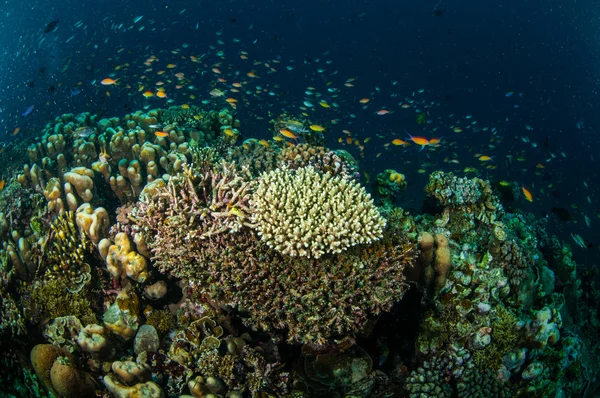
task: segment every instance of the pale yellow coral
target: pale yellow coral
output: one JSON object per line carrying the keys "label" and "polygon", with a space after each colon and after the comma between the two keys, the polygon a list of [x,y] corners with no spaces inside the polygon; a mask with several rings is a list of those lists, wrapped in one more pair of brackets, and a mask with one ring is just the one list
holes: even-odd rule
{"label": "pale yellow coral", "polygon": [[63,179],[65,183],[71,184],[75,189],[79,197],[83,199],[84,202],[89,202],[93,199],[94,193],[93,195],[94,181],[93,183],[94,174],[93,170],[83,167],[75,167],[68,172],[63,175]]}
{"label": "pale yellow coral", "polygon": [[151,381],[144,383],[140,383],[130,387],[118,381],[112,374],[104,375],[104,383],[108,390],[117,398],[130,398],[134,397],[139,398],[163,398],[165,395],[161,388],[155,383]]}
{"label": "pale yellow coral", "polygon": [[133,246],[127,234],[123,233],[119,233],[115,236],[113,245],[108,239],[103,239],[99,244],[99,250],[101,255],[105,260],[109,272],[115,277],[123,277],[127,276],[136,281],[141,283],[145,282],[149,275],[149,268],[145,258],[134,250]]}
{"label": "pale yellow coral", "polygon": [[318,258],[326,253],[338,253],[354,245],[372,242],[381,238],[386,220],[380,215],[369,194],[356,182],[339,177],[319,173],[309,166],[298,170],[278,169],[262,175],[259,180],[258,187],[252,198],[252,223],[262,240],[269,246],[286,255]]}
{"label": "pale yellow coral", "polygon": [[95,209],[88,203],[84,203],[76,210],[76,223],[81,233],[85,233],[95,245],[104,237],[107,232],[109,227],[109,219],[107,211],[102,206]]}

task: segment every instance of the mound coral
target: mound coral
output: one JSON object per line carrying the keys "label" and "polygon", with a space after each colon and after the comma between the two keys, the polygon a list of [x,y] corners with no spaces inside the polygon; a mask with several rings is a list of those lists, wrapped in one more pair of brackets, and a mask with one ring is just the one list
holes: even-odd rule
{"label": "mound coral", "polygon": [[310,166],[293,171],[288,169],[278,169],[260,176],[257,190],[252,197],[252,223],[264,243],[285,255],[318,258],[327,253],[339,253],[352,246],[373,242],[381,238],[385,221],[376,208],[369,194],[357,183],[342,178],[316,172],[314,168]]}

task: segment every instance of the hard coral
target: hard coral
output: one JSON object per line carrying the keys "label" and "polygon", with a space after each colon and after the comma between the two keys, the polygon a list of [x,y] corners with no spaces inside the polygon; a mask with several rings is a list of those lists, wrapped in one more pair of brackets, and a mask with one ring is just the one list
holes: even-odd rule
{"label": "hard coral", "polygon": [[196,289],[221,305],[232,305],[249,314],[245,321],[248,325],[261,330],[285,329],[289,331],[288,340],[295,342],[322,342],[330,337],[356,333],[364,327],[368,319],[388,310],[394,302],[402,297],[407,288],[404,279],[403,270],[414,262],[414,245],[401,235],[387,236],[374,244],[356,247],[342,253],[317,259],[286,257],[260,244],[252,234],[246,233],[215,242],[209,249],[198,253],[196,265],[193,270]]}
{"label": "hard coral", "polygon": [[250,188],[250,176],[244,170],[238,170],[234,164],[223,163],[214,166],[206,165],[194,168],[187,168],[186,172],[170,179],[166,187],[157,187],[154,196],[145,196],[138,202],[130,215],[135,231],[140,232],[152,252],[155,263],[163,272],[168,271],[179,277],[186,276],[189,269],[195,265],[195,256],[197,252],[204,250],[221,236],[239,231],[243,226],[248,224]]}
{"label": "hard coral", "polygon": [[51,368],[50,374],[52,385],[56,391],[58,396],[64,398],[84,398],[89,397],[91,398],[96,396],[94,382],[90,375],[75,368],[71,364],[69,359],[65,357],[58,357]]}
{"label": "hard coral", "polygon": [[328,174],[319,174],[312,166],[295,170],[279,169],[262,175],[259,180],[258,187],[252,198],[252,223],[264,243],[285,255],[318,258],[327,253],[339,253],[354,245],[373,242],[381,238],[386,222],[376,209],[370,196],[358,183]]}
{"label": "hard coral", "polygon": [[140,398],[161,398],[165,397],[163,390],[155,383],[151,381],[140,383],[130,387],[118,381],[114,376],[115,375],[107,374],[103,380],[105,385],[109,391],[113,394],[115,398],[129,398],[133,397]]}

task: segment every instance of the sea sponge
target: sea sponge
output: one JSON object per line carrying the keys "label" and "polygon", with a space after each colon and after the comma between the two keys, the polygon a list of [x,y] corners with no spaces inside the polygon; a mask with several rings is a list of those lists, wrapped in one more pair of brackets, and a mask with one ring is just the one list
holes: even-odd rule
{"label": "sea sponge", "polygon": [[436,291],[438,291],[444,287],[447,275],[451,265],[451,255],[448,238],[442,234],[436,234],[435,237],[436,250],[433,265],[433,269],[435,272],[435,277],[434,286]]}
{"label": "sea sponge", "polygon": [[109,272],[115,277],[123,277],[127,276],[136,281],[142,283],[146,281],[149,276],[149,269],[147,260],[133,249],[132,244],[127,234],[123,233],[118,233],[114,239],[114,244],[110,244],[109,239],[103,239],[99,244],[99,250],[101,255],[105,260]]}
{"label": "sea sponge", "polygon": [[52,384],[59,397],[70,398],[75,398],[96,397],[94,382],[90,375],[71,366],[71,362],[68,358],[60,356],[55,360],[51,369],[50,374]]}
{"label": "sea sponge", "polygon": [[253,195],[251,202],[252,211],[251,222],[261,238],[267,245],[286,255],[318,258],[327,253],[339,253],[354,245],[373,242],[381,238],[386,222],[374,205],[371,196],[356,182],[339,177],[332,177],[330,173],[319,174],[313,167],[309,166],[297,170],[279,169],[261,175],[256,191]]}
{"label": "sea sponge", "polygon": [[115,398],[164,398],[165,395],[161,388],[154,382],[150,381],[143,383],[137,384],[134,386],[130,387],[123,384],[116,379],[114,375],[109,374],[104,377],[104,383],[109,391],[113,394]]}
{"label": "sea sponge", "polygon": [[85,233],[95,245],[104,237],[108,230],[109,226],[109,221],[108,212],[102,206],[95,209],[88,203],[84,203],[76,209],[76,223],[81,233]]}

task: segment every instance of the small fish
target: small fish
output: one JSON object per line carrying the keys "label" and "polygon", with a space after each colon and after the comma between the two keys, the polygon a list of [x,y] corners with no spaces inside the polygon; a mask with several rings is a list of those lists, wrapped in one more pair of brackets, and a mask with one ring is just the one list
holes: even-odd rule
{"label": "small fish", "polygon": [[58,26],[59,18],[48,23],[44,29],[44,33],[49,33],[54,32],[57,28],[57,24]]}
{"label": "small fish", "polygon": [[152,124],[148,126],[149,128],[156,129],[162,129],[164,126],[161,124]]}
{"label": "small fish", "polygon": [[232,130],[234,129],[228,127],[223,130],[225,135],[232,137],[236,137],[237,135],[236,131]]}
{"label": "small fish", "polygon": [[75,135],[76,133],[79,137],[83,137],[84,138],[89,136],[94,133],[94,129],[89,127],[80,127],[75,130]]}
{"label": "small fish", "polygon": [[297,136],[289,130],[284,128],[280,130],[280,134],[287,138],[294,139],[292,140],[297,140],[298,138],[298,136]]}
{"label": "small fish", "polygon": [[20,127],[16,127],[13,131],[12,134],[13,136],[19,133],[20,129]]}
{"label": "small fish", "polygon": [[311,130],[317,132],[321,132],[325,131],[325,128],[320,125],[314,124],[309,126]]}
{"label": "small fish", "polygon": [[399,139],[394,139],[392,142],[393,145],[399,146],[403,146],[407,144],[406,141]]}
{"label": "small fish", "polygon": [[492,160],[492,157],[490,156],[484,155],[480,155],[482,156],[479,156],[478,160],[484,162],[486,162]]}
{"label": "small fish", "polygon": [[153,134],[155,134],[155,136],[160,137],[167,137],[169,134],[163,131],[157,131]]}
{"label": "small fish", "polygon": [[415,143],[416,144],[422,146],[421,151],[426,145],[427,147],[430,143],[428,139],[424,137],[418,136],[409,136],[409,139]]}
{"label": "small fish", "polygon": [[5,186],[5,181],[4,179],[0,181],[0,192]]}
{"label": "small fish", "polygon": [[31,106],[28,106],[26,110],[22,113],[22,116],[27,116],[33,111],[34,107],[34,105],[29,105]]}
{"label": "small fish", "polygon": [[113,85],[117,84],[117,81],[114,79],[110,78],[106,78],[99,82],[103,85]]}
{"label": "small fish", "polygon": [[382,109],[378,111],[377,110],[376,114],[382,116],[382,115],[386,115],[390,113],[390,111],[385,109]]}
{"label": "small fish", "polygon": [[363,98],[358,101],[362,104],[365,104],[369,102],[371,100],[368,98]]}
{"label": "small fish", "polygon": [[576,244],[580,247],[585,249],[587,246],[585,243],[585,242],[581,236],[577,234],[573,234],[573,232],[571,235]]}
{"label": "small fish", "polygon": [[136,23],[140,21],[143,17],[144,16],[139,16],[135,18],[133,22]]}
{"label": "small fish", "polygon": [[522,186],[521,189],[523,193],[526,200],[530,202],[533,202],[533,197],[531,192],[526,188]]}

